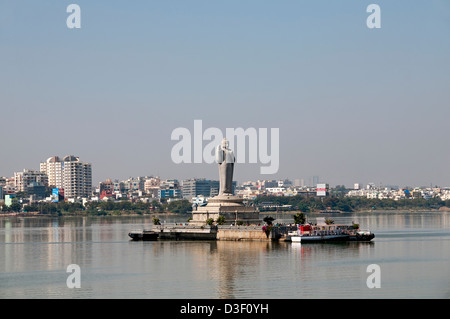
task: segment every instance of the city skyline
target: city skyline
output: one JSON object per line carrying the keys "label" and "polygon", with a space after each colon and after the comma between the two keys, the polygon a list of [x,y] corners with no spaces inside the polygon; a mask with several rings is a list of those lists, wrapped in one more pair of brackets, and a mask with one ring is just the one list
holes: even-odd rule
{"label": "city skyline", "polygon": [[39,169],[39,163],[56,154],[73,154],[91,163],[94,185],[109,178],[122,180],[132,176],[155,175],[181,179],[201,177],[217,180],[217,165],[204,163],[176,164],[171,160],[171,132],[178,127],[193,129],[194,120],[201,119],[205,127],[279,128],[279,169],[276,174],[260,175],[260,163],[236,165],[235,180],[239,182],[261,179],[308,179],[314,176],[331,185],[369,183],[405,186],[450,185],[450,148],[448,144],[450,108],[450,91],[446,88],[450,80],[450,3],[443,1],[375,1],[381,8],[381,29],[370,29],[366,27],[367,7],[372,2],[350,1],[339,3],[332,1],[244,1],[211,2],[199,1],[146,2],[138,5],[121,1],[105,4],[81,1],[81,29],[67,29],[66,22],[68,1],[55,1],[44,4],[31,1],[7,1],[0,3],[0,54],[2,62],[0,109],[2,116],[0,132],[4,137],[0,163],[0,176],[10,177],[24,169]]}
{"label": "city skyline", "polygon": [[[26,172],[33,176],[45,175],[45,180],[44,184],[58,188],[64,188],[64,176],[68,173],[64,173],[64,168],[63,161],[68,165],[80,164],[83,168],[82,176],[84,173],[84,167],[88,166],[89,186],[86,187],[94,189],[99,185],[107,181],[122,182],[140,178],[149,179],[157,178],[158,180],[165,181],[174,180],[178,181],[201,180],[218,181],[218,176],[209,177],[205,176],[192,176],[183,178],[175,176],[161,176],[157,174],[148,174],[128,175],[123,177],[111,176],[111,174],[103,180],[93,180],[93,175],[92,164],[87,162],[82,162],[78,156],[70,155],[63,156],[65,157],[52,156],[39,163],[39,169],[22,168],[22,170],[14,171],[12,175],[0,176],[4,178],[11,179],[17,186],[19,191],[23,191],[22,180]],[[379,183],[373,181],[365,182],[360,180],[356,180],[349,184],[341,183],[330,183],[319,175],[300,177],[287,176],[274,178],[269,175],[260,175],[262,178],[233,180],[236,185],[244,185],[249,182],[280,181],[288,181],[292,183],[292,186],[315,187],[319,184],[326,184],[331,187],[344,186],[348,189],[352,189],[357,185],[360,187],[368,186],[373,187],[403,188],[408,187],[435,188],[433,187],[449,188],[450,184],[419,184]],[[70,166],[68,171],[75,170],[77,173],[80,168]],[[77,183],[86,183],[78,180]],[[54,165],[60,165],[55,168]]]}

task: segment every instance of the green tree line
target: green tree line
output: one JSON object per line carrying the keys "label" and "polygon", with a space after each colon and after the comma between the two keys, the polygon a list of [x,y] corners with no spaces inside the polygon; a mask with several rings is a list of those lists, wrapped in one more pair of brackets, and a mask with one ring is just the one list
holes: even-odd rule
{"label": "green tree line", "polygon": [[[293,210],[297,210],[303,212],[311,212],[329,209],[346,212],[376,210],[397,210],[438,209],[443,206],[450,207],[450,200],[443,201],[439,198],[424,199],[420,198],[395,200],[391,199],[371,199],[360,197],[328,196],[323,198],[313,196],[309,197],[299,195],[295,196],[259,196],[252,203],[262,211],[278,210],[280,208],[264,208],[263,203],[270,203],[275,206],[291,205]],[[180,214],[190,213],[192,210],[192,204],[187,200],[172,201],[168,203],[164,201],[161,203],[155,200],[148,203],[138,202],[134,203],[126,200],[111,202],[88,202],[85,207],[80,203],[61,202],[57,203],[36,203],[23,206],[16,202],[9,207],[3,206],[1,210],[4,212],[19,212],[23,210],[25,212],[38,212],[41,214],[57,214],[59,215],[82,212],[93,215],[100,215],[130,213],[134,213],[141,214],[153,212],[158,213],[170,212]]]}
{"label": "green tree line", "polygon": [[149,203],[139,202],[134,203],[127,200],[120,200],[122,201],[110,202],[89,202],[84,206],[80,203],[63,202],[53,203],[37,203],[21,205],[20,203],[15,202],[9,207],[3,206],[1,211],[6,212],[19,212],[23,210],[25,212],[37,212],[46,215],[61,215],[68,214],[85,213],[89,215],[119,215],[123,213],[132,213],[141,214],[153,212],[159,213],[170,212],[180,214],[189,213],[192,209],[192,204],[187,200],[181,200],[161,203],[155,200]]}
{"label": "green tree line", "polygon": [[[428,199],[419,198],[394,200],[392,199],[371,199],[360,197],[329,196],[324,198],[316,197],[307,197],[298,195],[296,196],[264,196],[258,197],[254,200],[254,204],[260,207],[260,210],[264,211],[263,203],[269,203],[276,206],[291,205],[293,210],[298,210],[304,212],[311,212],[329,209],[347,212],[369,210],[374,210],[429,209],[438,209],[443,206],[450,207],[450,200],[442,201],[439,197]],[[276,208],[271,209],[276,211]]]}

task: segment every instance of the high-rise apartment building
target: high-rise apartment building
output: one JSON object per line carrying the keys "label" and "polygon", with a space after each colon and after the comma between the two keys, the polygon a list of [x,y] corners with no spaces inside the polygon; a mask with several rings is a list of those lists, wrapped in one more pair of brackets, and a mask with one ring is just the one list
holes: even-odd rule
{"label": "high-rise apartment building", "polygon": [[65,197],[69,198],[84,197],[90,197],[92,190],[92,169],[91,164],[80,161],[78,157],[70,155],[63,158],[63,185]]}
{"label": "high-rise apartment building", "polygon": [[56,188],[64,188],[64,193],[66,198],[76,198],[78,197],[83,198],[90,197],[92,190],[92,167],[90,163],[81,162],[79,158],[72,155],[64,157],[62,160],[57,156],[50,157],[46,162],[41,163],[40,170],[48,176],[48,184]]}
{"label": "high-rise apartment building", "polygon": [[52,156],[45,161],[40,163],[40,171],[48,176],[48,185],[55,188],[63,188],[63,163],[61,159],[57,156]]}

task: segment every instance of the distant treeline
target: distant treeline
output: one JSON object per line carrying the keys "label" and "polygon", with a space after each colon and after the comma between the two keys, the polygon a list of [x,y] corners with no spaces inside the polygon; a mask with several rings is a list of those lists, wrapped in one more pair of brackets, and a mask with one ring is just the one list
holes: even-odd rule
{"label": "distant treeline", "polygon": [[[95,215],[109,215],[134,214],[144,214],[154,212],[160,213],[167,212],[178,213],[180,214],[192,211],[192,204],[187,200],[172,201],[169,203],[161,203],[155,200],[149,203],[139,202],[134,203],[127,200],[123,200],[115,202],[97,202],[95,201],[87,203],[85,207],[80,203],[61,202],[57,203],[37,203],[23,206],[23,212],[37,212],[41,214],[50,215],[80,214]],[[20,211],[22,207],[13,207],[15,211]],[[4,211],[12,209],[5,208]]]}
{"label": "distant treeline", "polygon": [[[450,207],[450,200],[443,201],[439,198],[424,199],[420,198],[395,200],[391,199],[371,199],[360,197],[328,196],[322,198],[313,196],[309,197],[302,195],[296,196],[261,196],[249,202],[263,211],[275,211],[292,210],[304,212],[312,212],[330,209],[345,212],[380,210],[431,210],[438,209],[443,206]],[[23,206],[16,202],[9,207],[3,207],[1,211],[8,212],[37,212],[44,215],[55,215],[76,214],[99,215],[143,214],[168,212],[180,214],[190,213],[192,210],[192,204],[187,200],[180,200],[161,203],[155,200],[149,203],[139,202],[134,203],[127,200],[122,200],[111,202],[89,202],[84,206],[80,203],[61,202],[57,203],[36,203]],[[281,207],[284,205],[289,205],[286,207]]]}
{"label": "distant treeline", "polygon": [[443,206],[450,207],[450,200],[443,201],[439,198],[424,199],[422,198],[410,198],[397,200],[389,199],[371,199],[360,197],[331,196],[322,198],[318,197],[306,197],[301,194],[296,196],[264,196],[258,197],[253,201],[254,205],[259,207],[260,211],[289,210],[289,208],[275,207],[276,206],[291,205],[293,210],[298,210],[304,212],[311,212],[325,210],[337,210],[345,212],[376,210],[411,210],[434,209],[438,209]]}

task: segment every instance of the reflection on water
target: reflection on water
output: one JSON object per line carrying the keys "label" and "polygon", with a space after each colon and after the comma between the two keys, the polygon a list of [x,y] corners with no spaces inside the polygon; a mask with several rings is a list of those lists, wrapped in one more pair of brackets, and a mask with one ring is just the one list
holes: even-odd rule
{"label": "reflection on water", "polygon": [[[356,223],[375,232],[376,236],[372,243],[311,243],[307,244],[279,242],[177,241],[139,242],[130,241],[127,234],[132,229],[138,229],[151,224],[151,217],[1,218],[0,224],[0,298],[445,298],[449,296],[450,260],[450,238],[448,213],[397,213],[337,214],[332,217],[336,223]],[[69,264],[79,264],[82,273],[80,289],[69,289],[66,285],[67,274],[66,269]],[[381,268],[381,289],[369,289],[366,284],[368,274],[366,270],[369,264],[378,264]],[[292,222],[288,215],[276,217],[278,222]],[[184,216],[177,220],[173,217],[166,222],[186,222]]]}

